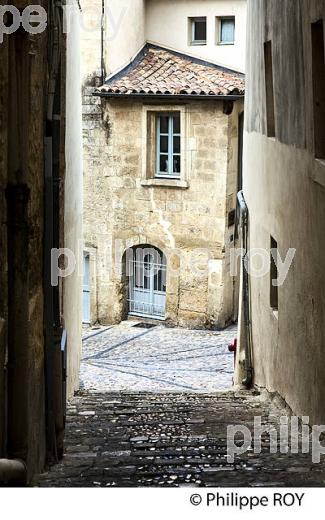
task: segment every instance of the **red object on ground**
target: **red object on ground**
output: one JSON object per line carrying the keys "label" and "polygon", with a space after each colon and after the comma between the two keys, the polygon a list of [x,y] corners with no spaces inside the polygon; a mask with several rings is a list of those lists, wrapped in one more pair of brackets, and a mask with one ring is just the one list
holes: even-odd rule
{"label": "red object on ground", "polygon": [[236,353],[237,349],[237,338],[235,338],[229,345],[228,347],[229,351],[229,352],[233,352]]}

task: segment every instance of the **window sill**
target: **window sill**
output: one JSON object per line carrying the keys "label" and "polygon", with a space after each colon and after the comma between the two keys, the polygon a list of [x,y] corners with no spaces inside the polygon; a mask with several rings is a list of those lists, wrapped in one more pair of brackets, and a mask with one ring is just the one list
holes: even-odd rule
{"label": "window sill", "polygon": [[177,179],[165,179],[152,178],[152,179],[141,180],[141,185],[145,187],[163,187],[172,188],[186,189],[190,188],[188,182]]}
{"label": "window sill", "polygon": [[325,160],[323,159],[315,159],[313,166],[312,174],[312,178],[314,182],[324,187],[325,187]]}
{"label": "window sill", "polygon": [[235,42],[217,42],[217,45],[222,46],[234,46],[235,44]]}
{"label": "window sill", "polygon": [[205,41],[194,41],[190,43],[190,46],[206,46],[207,44],[207,42]]}

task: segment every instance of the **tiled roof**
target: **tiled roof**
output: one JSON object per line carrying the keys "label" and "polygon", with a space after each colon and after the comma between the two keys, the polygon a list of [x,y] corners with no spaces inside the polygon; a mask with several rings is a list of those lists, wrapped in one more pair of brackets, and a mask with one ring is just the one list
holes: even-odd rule
{"label": "tiled roof", "polygon": [[244,75],[185,55],[147,44],[145,47],[130,65],[119,73],[108,79],[103,86],[96,90],[95,95],[117,95],[126,96],[130,95],[157,96],[167,95],[184,96],[215,96],[244,95],[245,84]]}

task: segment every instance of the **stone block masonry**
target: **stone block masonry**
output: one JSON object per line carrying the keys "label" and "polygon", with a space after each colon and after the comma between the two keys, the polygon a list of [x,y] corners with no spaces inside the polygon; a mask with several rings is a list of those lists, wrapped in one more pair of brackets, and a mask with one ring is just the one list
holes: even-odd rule
{"label": "stone block masonry", "polygon": [[[189,100],[184,106],[155,104],[154,111],[179,110],[185,114],[183,150],[185,163],[182,181],[186,181],[186,187],[150,185],[144,185],[143,181],[149,180],[145,165],[145,157],[150,141],[144,123],[147,117],[147,105],[141,101],[119,100],[108,100],[90,97],[87,86],[84,90],[84,238],[86,248],[92,248],[96,251],[91,292],[91,321],[106,324],[118,323],[126,317],[127,308],[125,296],[127,291],[121,274],[123,270],[123,254],[127,248],[139,245],[149,245],[160,248],[171,259],[174,248],[180,251],[181,261],[179,272],[176,276],[171,276],[167,265],[166,322],[171,325],[194,328],[223,328],[234,319],[234,280],[226,270],[234,227],[228,227],[228,213],[235,208],[236,196],[238,129],[238,117],[243,107],[241,102],[236,102],[231,116],[223,114],[223,101],[198,102]],[[197,259],[197,249],[205,249],[207,253],[203,261]],[[193,264],[203,270],[198,277],[189,266]],[[115,245],[118,241],[121,254],[116,254]],[[212,266],[215,276],[208,273]]]}

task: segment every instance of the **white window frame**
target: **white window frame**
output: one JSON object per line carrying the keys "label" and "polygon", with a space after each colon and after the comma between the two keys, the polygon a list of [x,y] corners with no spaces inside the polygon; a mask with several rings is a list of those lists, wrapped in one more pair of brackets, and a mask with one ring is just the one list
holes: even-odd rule
{"label": "white window frame", "polygon": [[[151,187],[166,187],[184,189],[189,189],[189,173],[192,151],[196,149],[196,141],[188,135],[189,129],[189,114],[187,105],[182,104],[178,105],[164,104],[159,104],[155,105],[143,105],[142,116],[142,134],[143,138],[142,155],[142,174],[140,182],[140,186]],[[176,177],[167,176],[161,177],[156,176],[157,165],[156,144],[157,140],[156,133],[156,118],[160,113],[180,114],[181,146],[181,171],[180,176]]]}
{"label": "white window frame", "polygon": [[[234,16],[219,16],[221,17],[217,17],[216,21],[217,39],[217,45],[226,45],[224,46],[231,45],[235,45],[236,37],[236,17]],[[233,41],[223,41],[222,38],[222,23],[225,21],[233,21],[234,25],[234,36]]]}
{"label": "white window frame", "polygon": [[[182,144],[181,139],[182,131],[181,124],[182,124],[180,112],[169,113],[163,112],[157,114],[156,119],[156,167],[155,178],[172,178],[179,179],[181,178],[182,156]],[[168,172],[160,172],[160,161],[161,155],[168,155]],[[168,137],[168,153],[161,152],[160,147],[160,140],[161,136]],[[161,117],[168,117],[168,134],[164,133],[161,133],[160,129]],[[180,159],[180,172],[174,172],[173,163],[174,156],[178,156]],[[180,133],[174,133],[174,119],[175,115],[179,116],[180,124]],[[174,153],[174,137],[179,137],[180,141],[180,153]]]}
{"label": "white window frame", "polygon": [[[204,17],[193,17],[189,18],[189,43],[191,46],[200,45],[207,45],[207,32],[208,30],[207,17],[203,16]],[[204,40],[196,40],[195,37],[195,24],[198,22],[205,22],[206,26],[206,39]]]}

